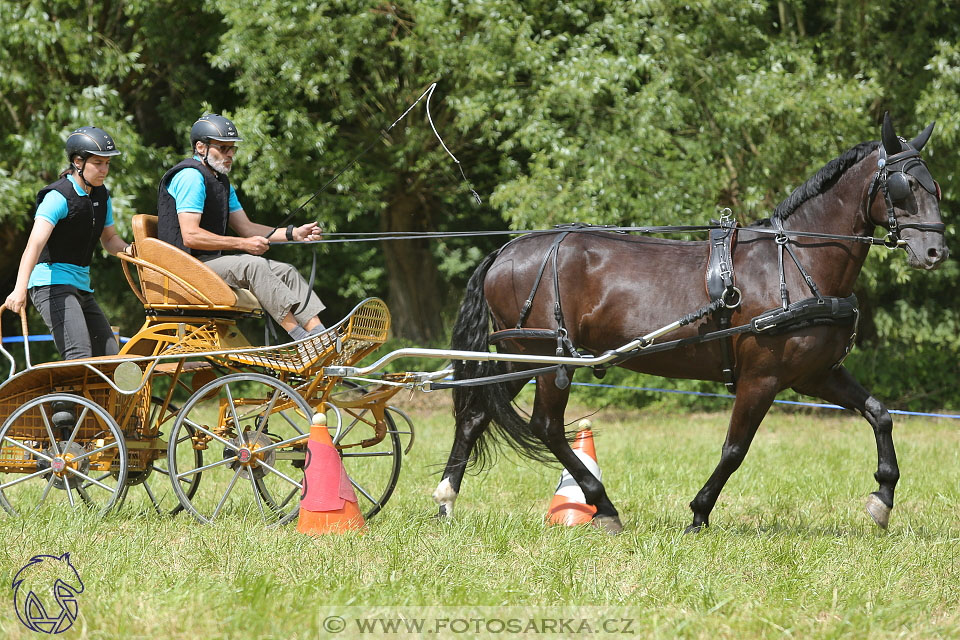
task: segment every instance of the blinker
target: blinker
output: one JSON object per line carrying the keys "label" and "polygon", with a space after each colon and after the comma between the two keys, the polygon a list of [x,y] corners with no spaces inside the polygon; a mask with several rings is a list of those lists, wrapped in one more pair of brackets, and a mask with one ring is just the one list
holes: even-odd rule
{"label": "blinker", "polygon": [[903,172],[889,173],[886,183],[888,193],[892,201],[897,202],[903,200],[909,195],[910,191],[909,182]]}
{"label": "blinker", "polygon": [[939,200],[941,196],[938,182],[933,179],[926,166],[918,160],[910,160],[899,171],[889,172],[887,178],[887,191],[892,201],[903,201],[910,193],[910,185],[907,175],[911,176],[929,193],[936,196]]}
{"label": "blinker", "polygon": [[916,179],[927,192],[933,195],[937,195],[938,190],[936,182],[932,177],[925,165],[919,162],[909,164],[904,171]]}

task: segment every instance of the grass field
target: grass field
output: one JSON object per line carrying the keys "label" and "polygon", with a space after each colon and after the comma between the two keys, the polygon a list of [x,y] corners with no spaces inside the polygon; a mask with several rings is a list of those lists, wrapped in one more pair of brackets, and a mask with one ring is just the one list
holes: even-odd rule
{"label": "grass field", "polygon": [[616,538],[589,528],[546,527],[542,520],[560,471],[522,461],[510,453],[484,474],[466,477],[453,523],[437,523],[431,495],[453,436],[447,398],[437,392],[412,411],[419,429],[395,495],[364,534],[307,538],[290,527],[270,531],[238,520],[203,527],[186,517],[163,518],[128,507],[103,519],[65,510],[35,521],[0,517],[0,567],[9,591],[0,604],[0,637],[35,638],[16,618],[10,583],[32,555],[69,553],[86,588],[79,598],[79,620],[62,638],[151,638],[492,637],[571,637],[591,631],[595,636],[766,638],[948,638],[960,636],[960,434],[956,421],[897,417],[895,431],[902,476],[889,531],[879,531],[862,509],[867,494],[875,489],[876,452],[871,430],[861,418],[839,412],[793,413],[774,411],[765,421],[745,463],[721,496],[706,533],[682,536],[691,516],[687,505],[717,462],[728,415],[602,412],[592,417],[599,460],[608,492],[621,512],[625,532]]}

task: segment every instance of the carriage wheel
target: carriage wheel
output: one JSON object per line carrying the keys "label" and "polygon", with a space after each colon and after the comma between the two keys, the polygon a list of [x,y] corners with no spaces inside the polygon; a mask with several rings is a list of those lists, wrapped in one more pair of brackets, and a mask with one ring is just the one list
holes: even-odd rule
{"label": "carriage wheel", "polygon": [[[123,489],[118,507],[125,504],[137,508],[148,505],[160,515],[175,515],[184,509],[176,494],[172,490],[165,456],[153,460],[145,469],[129,469],[126,484]],[[151,426],[158,425],[159,436],[171,428],[176,415],[179,410],[172,402],[163,412],[163,398],[151,395],[151,407],[147,425]],[[189,454],[183,459],[181,471],[203,466],[203,450],[193,450],[192,461]],[[185,494],[191,498],[196,494],[202,474],[181,478]],[[195,433],[192,427],[187,426],[182,438],[191,438]]]}
{"label": "carriage wheel", "polygon": [[[393,493],[400,475],[403,451],[400,434],[412,434],[412,426],[409,431],[399,429],[393,415],[394,411],[404,419],[409,427],[409,419],[397,410],[385,407],[384,419],[387,429],[384,439],[374,442],[376,419],[370,409],[341,408],[343,426],[338,436],[331,435],[339,449],[344,467],[356,491],[361,511],[365,511],[365,518],[369,519],[379,512]],[[336,406],[348,404],[366,394],[366,388],[352,381],[346,380],[341,384],[345,388],[330,395],[330,402]]]}
{"label": "carriage wheel", "polygon": [[[220,518],[253,518],[270,525],[282,524],[294,518],[298,513],[306,446],[313,410],[291,386],[267,375],[251,373],[225,375],[205,385],[192,395],[178,412],[169,436],[167,467],[173,489],[184,508],[202,522],[208,523]],[[195,465],[195,451],[203,451],[203,465]],[[184,488],[188,480],[194,480],[192,496]]]}
{"label": "carriage wheel", "polygon": [[125,485],[127,473],[127,451],[122,432],[113,417],[98,404],[82,396],[63,393],[43,395],[24,403],[5,420],[0,430],[0,504],[11,515],[27,515],[43,508],[84,507],[103,515],[116,504]]}

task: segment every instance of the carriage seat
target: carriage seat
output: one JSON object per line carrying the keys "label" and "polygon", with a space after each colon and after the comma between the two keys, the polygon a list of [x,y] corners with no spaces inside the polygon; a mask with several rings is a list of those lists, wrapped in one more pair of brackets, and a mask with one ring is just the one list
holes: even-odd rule
{"label": "carriage seat", "polygon": [[132,217],[135,257],[149,265],[137,264],[140,292],[131,284],[146,308],[159,311],[209,311],[251,315],[262,315],[262,309],[256,297],[247,289],[230,287],[225,281],[200,260],[170,244],[157,239],[157,215],[138,214]]}

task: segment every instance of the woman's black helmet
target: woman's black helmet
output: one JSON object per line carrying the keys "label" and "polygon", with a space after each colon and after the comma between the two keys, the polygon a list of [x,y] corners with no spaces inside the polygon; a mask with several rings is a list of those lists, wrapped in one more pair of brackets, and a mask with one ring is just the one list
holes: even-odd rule
{"label": "woman's black helmet", "polygon": [[195,148],[196,142],[201,141],[205,143],[211,140],[225,142],[229,141],[236,142],[242,141],[237,129],[233,122],[221,115],[217,114],[206,114],[196,121],[192,127],[191,132],[191,148]]}
{"label": "woman's black helmet", "polygon": [[72,162],[73,157],[78,155],[85,159],[92,155],[104,157],[116,156],[121,154],[110,135],[100,128],[89,126],[84,126],[73,131],[68,137],[65,144],[67,159]]}

